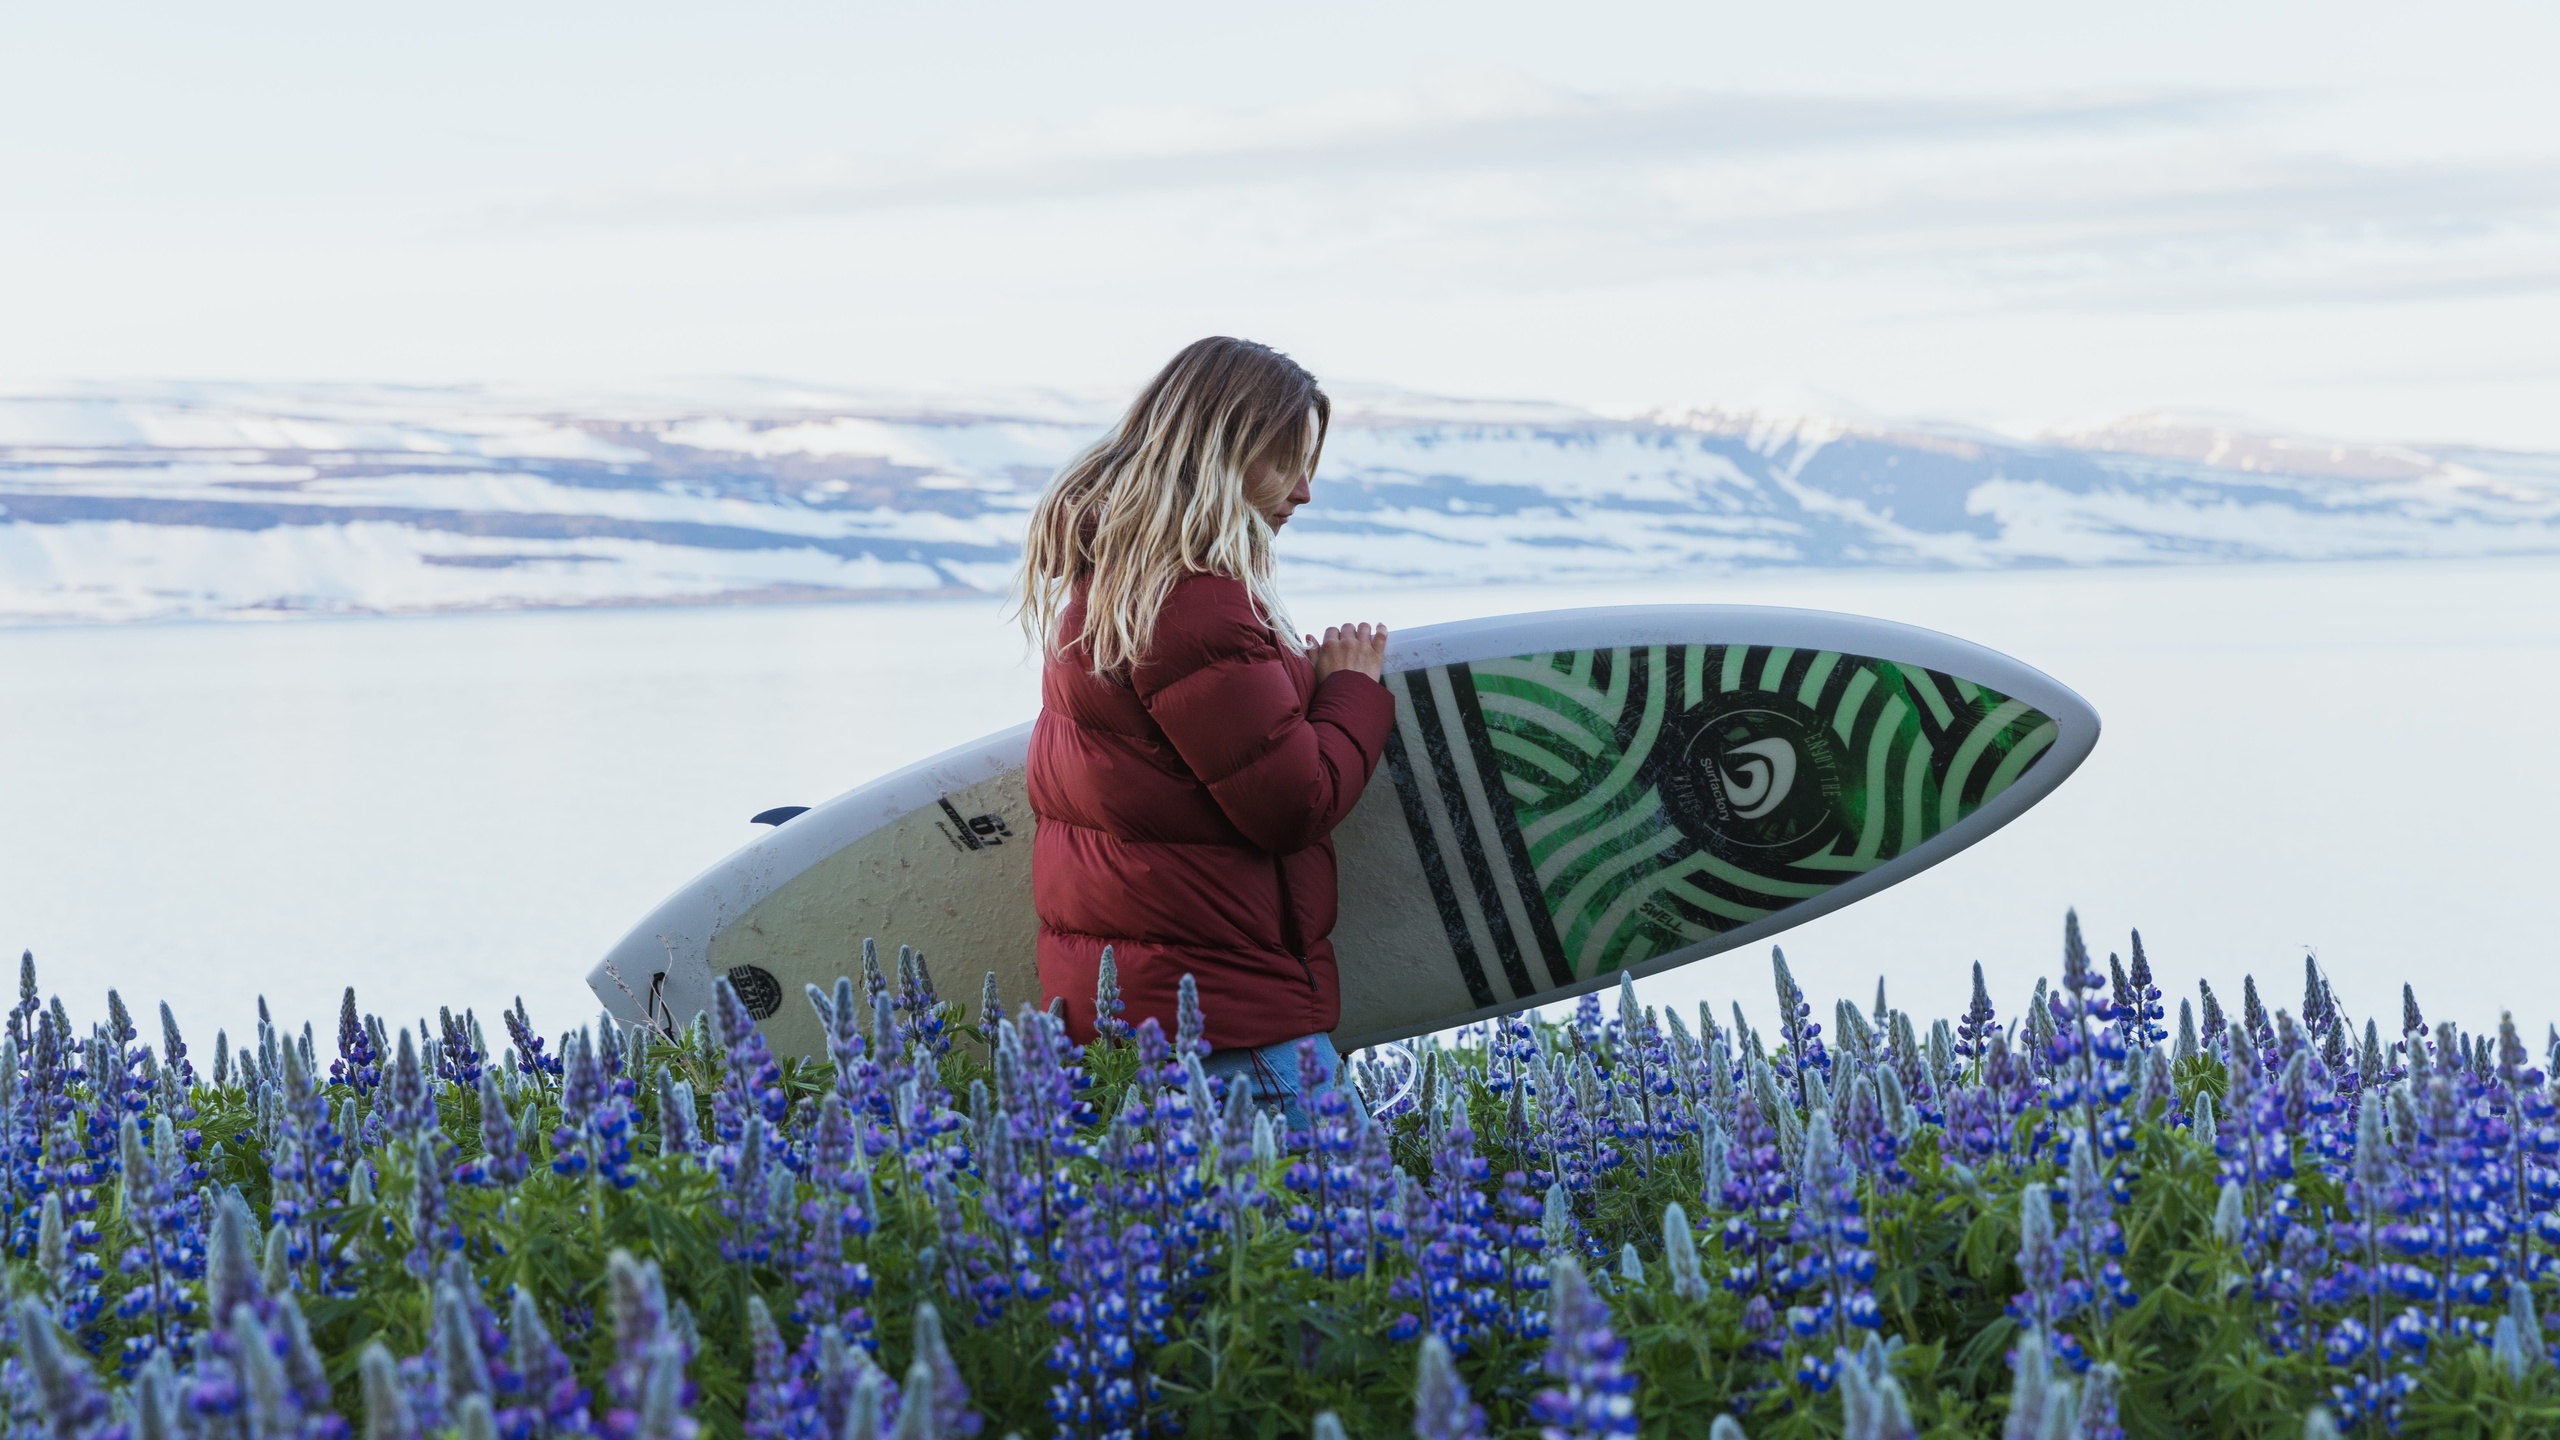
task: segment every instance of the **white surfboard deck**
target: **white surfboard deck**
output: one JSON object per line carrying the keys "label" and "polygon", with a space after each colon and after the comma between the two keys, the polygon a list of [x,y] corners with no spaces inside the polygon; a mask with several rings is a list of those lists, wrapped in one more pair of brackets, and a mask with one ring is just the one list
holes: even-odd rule
{"label": "white surfboard deck", "polygon": [[[1342,886],[1336,943],[1344,1007],[1335,1042],[1346,1051],[1549,1002],[1747,945],[1886,888],[1982,839],[2059,786],[2095,746],[2100,720],[2068,687],[2007,656],[1931,630],[1827,612],[1746,606],[1647,606],[1554,611],[1419,627],[1393,636],[1387,666],[1399,713],[1387,757],[1335,837]],[[823,1037],[801,987],[859,973],[862,939],[923,950],[947,999],[973,1004],[990,969],[1008,1005],[1037,999],[1025,723],[848,791],[764,833],[683,886],[616,944],[588,979],[617,1019],[679,1025],[710,1005],[715,975],[729,974],[779,1054],[821,1054]]]}

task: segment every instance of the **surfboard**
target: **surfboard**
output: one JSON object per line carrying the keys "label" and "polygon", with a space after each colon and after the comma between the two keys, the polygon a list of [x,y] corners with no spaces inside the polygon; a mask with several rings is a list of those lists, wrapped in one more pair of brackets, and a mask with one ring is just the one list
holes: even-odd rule
{"label": "surfboard", "polygon": [[[1337,832],[1342,1048],[1376,1044],[1561,999],[1743,947],[1893,885],[1985,838],[2056,788],[2092,751],[2101,728],[2095,710],[2064,685],[2017,660],[1948,635],[1886,621],[1806,610],[1733,606],[1653,606],[1554,611],[1419,627],[1391,638],[1387,678],[1397,715],[1379,770]],[[728,977],[778,1053],[822,1054],[823,1039],[802,987],[857,973],[863,938],[919,948],[952,999],[971,999],[990,970],[1008,1004],[1038,999],[1024,724],[926,760],[793,815],[687,883],[613,946],[589,982],[616,1018],[676,1026],[710,1005],[715,975]]]}

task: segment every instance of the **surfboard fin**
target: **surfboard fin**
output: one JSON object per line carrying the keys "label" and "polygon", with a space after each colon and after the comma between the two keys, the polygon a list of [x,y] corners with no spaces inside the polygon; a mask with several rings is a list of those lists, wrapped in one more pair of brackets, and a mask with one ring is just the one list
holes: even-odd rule
{"label": "surfboard fin", "polygon": [[804,806],[781,806],[765,810],[751,817],[750,823],[778,826],[797,816],[807,812],[810,807]]}

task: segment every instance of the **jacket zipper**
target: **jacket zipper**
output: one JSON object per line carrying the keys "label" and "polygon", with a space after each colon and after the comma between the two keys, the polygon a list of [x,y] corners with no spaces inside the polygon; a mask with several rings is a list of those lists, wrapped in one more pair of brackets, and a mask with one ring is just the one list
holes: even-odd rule
{"label": "jacket zipper", "polygon": [[1285,857],[1273,856],[1281,910],[1282,939],[1285,947],[1300,966],[1304,980],[1311,994],[1317,992],[1318,987],[1298,932],[1291,889],[1286,872]]}

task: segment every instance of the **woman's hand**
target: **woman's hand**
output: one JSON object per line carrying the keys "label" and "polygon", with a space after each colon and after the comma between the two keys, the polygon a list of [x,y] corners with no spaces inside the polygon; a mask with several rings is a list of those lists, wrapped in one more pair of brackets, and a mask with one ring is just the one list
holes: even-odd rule
{"label": "woman's hand", "polygon": [[1320,641],[1313,635],[1305,636],[1318,683],[1338,671],[1355,671],[1375,680],[1381,680],[1388,632],[1385,625],[1362,624],[1328,627]]}

